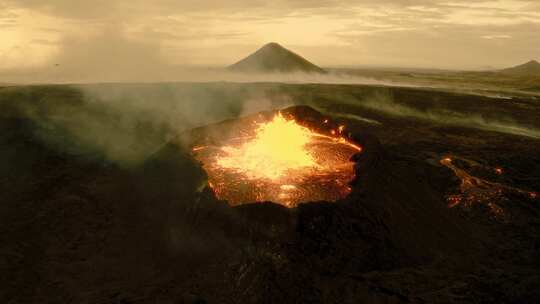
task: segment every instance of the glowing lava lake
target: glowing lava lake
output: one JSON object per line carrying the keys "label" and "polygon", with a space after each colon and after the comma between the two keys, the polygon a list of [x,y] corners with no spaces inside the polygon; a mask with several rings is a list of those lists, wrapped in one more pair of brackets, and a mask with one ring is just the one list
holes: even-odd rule
{"label": "glowing lava lake", "polygon": [[[287,117],[280,112],[271,117],[267,118],[261,115],[256,119],[239,127],[233,128],[215,144],[199,145],[192,149],[195,158],[200,161],[208,175],[208,183],[218,198],[227,201],[232,205],[266,201],[271,201],[289,207],[295,207],[300,203],[314,201],[336,201],[350,193],[349,183],[354,177],[353,163],[350,159],[355,154],[361,152],[361,147],[342,136],[345,126],[334,128],[328,127],[328,132],[316,131],[300,124],[292,117]],[[329,124],[326,119],[319,124]]]}

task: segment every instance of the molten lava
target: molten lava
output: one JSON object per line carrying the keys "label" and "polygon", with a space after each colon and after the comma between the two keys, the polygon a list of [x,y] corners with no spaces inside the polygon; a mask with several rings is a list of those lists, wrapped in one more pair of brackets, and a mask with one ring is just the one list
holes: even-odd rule
{"label": "molten lava", "polygon": [[217,161],[219,166],[226,169],[230,169],[245,174],[247,178],[252,179],[269,178],[267,179],[277,180],[281,178],[288,172],[295,170],[310,168],[317,168],[318,165],[313,157],[306,148],[311,139],[313,133],[308,129],[299,125],[293,120],[286,120],[281,114],[277,114],[270,123],[261,124],[258,129],[254,139],[245,143],[238,147],[227,146],[222,149],[227,155],[220,157]]}
{"label": "molten lava", "polygon": [[448,207],[451,208],[461,205],[465,208],[470,208],[477,204],[485,204],[489,209],[492,215],[502,220],[505,220],[505,212],[502,206],[504,202],[508,200],[508,195],[516,195],[533,199],[537,198],[535,192],[529,192],[524,190],[488,180],[472,175],[456,163],[461,162],[465,164],[470,168],[476,168],[478,172],[482,168],[486,171],[494,171],[496,175],[502,175],[504,171],[500,168],[490,168],[468,159],[455,156],[453,158],[447,157],[440,160],[440,163],[452,170],[461,181],[460,189],[460,193],[447,196],[448,203]]}
{"label": "molten lava", "polygon": [[[361,148],[338,135],[327,135],[313,131],[299,124],[293,119],[287,119],[280,112],[269,121],[255,122],[244,131],[237,130],[241,136],[233,136],[217,146],[205,146],[192,148],[196,158],[201,161],[209,177],[209,183],[218,198],[226,200],[233,205],[261,201],[272,201],[292,208],[302,202],[322,200],[334,201],[344,197],[351,191],[348,184],[354,177],[353,163],[349,160],[353,154],[360,152]],[[343,133],[344,125],[329,133]]]}

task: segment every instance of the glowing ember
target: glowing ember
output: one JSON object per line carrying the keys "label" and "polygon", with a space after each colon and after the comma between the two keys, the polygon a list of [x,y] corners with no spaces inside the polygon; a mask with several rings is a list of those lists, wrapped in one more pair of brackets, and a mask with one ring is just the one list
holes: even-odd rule
{"label": "glowing ember", "polygon": [[[354,154],[360,152],[361,148],[340,137],[318,133],[298,124],[295,120],[285,118],[278,113],[271,121],[262,123],[255,122],[242,136],[226,140],[223,146],[206,146],[192,148],[196,158],[201,161],[209,177],[209,183],[219,199],[227,200],[231,205],[261,201],[271,201],[292,207],[302,202],[322,200],[335,201],[347,195],[351,190],[347,184],[354,177],[353,164],[349,159]],[[338,129],[343,132],[344,125]]]}

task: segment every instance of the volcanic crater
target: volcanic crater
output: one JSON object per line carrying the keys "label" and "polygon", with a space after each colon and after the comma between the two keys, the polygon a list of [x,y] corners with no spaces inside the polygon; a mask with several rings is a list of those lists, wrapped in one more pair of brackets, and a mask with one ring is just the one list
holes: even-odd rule
{"label": "volcanic crater", "polygon": [[308,107],[294,107],[278,111],[269,111],[195,130],[189,137],[193,137],[192,154],[202,165],[208,175],[208,183],[218,198],[228,201],[232,206],[260,201],[271,201],[289,207],[295,207],[300,203],[315,201],[336,201],[345,197],[351,192],[351,182],[355,177],[353,158],[364,149],[353,138],[352,133],[348,132],[345,125],[338,123]]}
{"label": "volcanic crater", "polygon": [[[153,167],[168,168],[172,175],[184,175],[197,170],[200,176],[190,173],[192,185],[185,188],[199,188],[194,201],[211,213],[206,219],[230,238],[246,237],[271,244],[273,254],[287,256],[287,269],[281,275],[294,271],[297,280],[317,267],[322,272],[346,266],[339,264],[348,260],[346,268],[356,271],[386,270],[431,262],[441,258],[470,262],[467,256],[477,245],[477,241],[465,232],[471,228],[452,210],[448,209],[444,193],[449,185],[459,186],[452,171],[442,166],[435,167],[426,163],[401,159],[385,151],[375,136],[358,130],[348,131],[347,126],[307,106],[297,106],[277,111],[270,111],[194,129],[181,135],[147,161]],[[351,171],[338,175],[346,186],[336,183],[328,188],[328,180],[315,174],[295,186],[303,191],[293,200],[282,196],[283,185],[289,185],[291,172],[287,171],[285,180],[263,182],[258,178],[253,182],[242,172],[225,173],[221,168],[216,177],[216,160],[243,130],[256,131],[262,125],[273,122],[276,118],[295,123],[317,134],[327,136],[332,144],[347,147],[339,158],[338,166],[349,167]],[[174,159],[187,157],[186,153],[194,160],[194,164],[177,164]],[[175,182],[186,181],[182,176],[170,180],[165,188],[173,188]],[[248,143],[258,136],[247,133],[242,142]],[[186,142],[192,147],[189,152],[181,152]],[[274,284],[289,284],[284,280],[273,280]],[[299,261],[309,256],[309,264]],[[178,198],[186,195],[182,192],[178,192]],[[159,175],[163,181],[163,168]],[[145,176],[153,175],[146,170]]]}

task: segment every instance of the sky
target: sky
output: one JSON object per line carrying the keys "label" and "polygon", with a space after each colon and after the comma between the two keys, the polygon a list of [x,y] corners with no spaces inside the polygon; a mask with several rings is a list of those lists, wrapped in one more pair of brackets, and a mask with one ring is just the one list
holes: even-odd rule
{"label": "sky", "polygon": [[498,68],[516,65],[532,59],[540,60],[540,0],[503,0],[495,1],[473,0],[193,0],[100,0],[86,1],[64,0],[0,0],[0,69],[2,73],[49,67],[66,67],[74,70],[97,69],[108,67],[135,73],[149,66],[224,66],[234,63],[268,42],[277,42],[323,67],[351,66],[410,67],[472,70]]}

